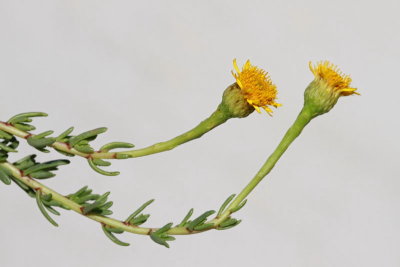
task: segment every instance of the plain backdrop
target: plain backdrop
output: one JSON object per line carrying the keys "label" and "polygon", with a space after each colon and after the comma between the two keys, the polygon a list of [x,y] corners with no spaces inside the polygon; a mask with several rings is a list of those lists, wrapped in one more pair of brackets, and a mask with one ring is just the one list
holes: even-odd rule
{"label": "plain backdrop", "polygon": [[[235,215],[244,221],[237,227],[227,231],[211,231],[198,235],[177,237],[169,249],[155,244],[148,237],[125,234],[119,237],[132,245],[120,248],[105,237],[98,224],[67,210],[56,218],[61,227],[54,228],[41,215],[34,200],[28,197],[15,185],[0,185],[0,266],[283,266],[322,267],[329,266],[400,266],[400,238],[399,103],[400,5],[397,0],[365,1],[260,1],[42,1],[0,0],[0,114],[3,121],[16,114],[29,111],[46,111],[50,117],[35,119],[36,133],[53,129],[57,134],[74,125],[77,133],[103,126],[110,129],[93,143],[97,147],[111,141],[133,142],[138,148],[171,138],[189,129],[207,117],[218,106],[223,90],[234,81],[231,75],[233,57],[242,65],[247,59],[268,71],[279,90],[278,102],[283,104],[272,116],[254,113],[247,118],[230,120],[202,138],[168,152],[147,157],[115,162],[109,169],[122,171],[118,177],[106,177],[92,171],[82,158],[73,158],[70,166],[60,168],[57,177],[43,182],[63,194],[68,194],[87,184],[98,193],[111,191],[114,217],[122,219],[144,202],[152,198],[157,200],[148,210],[152,215],[147,225],[157,227],[171,221],[178,222],[192,206],[198,214],[210,209],[217,209],[226,197],[241,190],[266,160],[302,107],[304,89],[313,78],[308,68],[308,61],[330,60],[353,78],[352,85],[358,88],[361,96],[342,97],[331,112],[314,120],[286,152],[269,176],[252,193],[245,208]],[[10,161],[30,153],[38,153],[40,161],[64,157],[58,153],[43,154],[22,143],[18,154],[12,155]]]}

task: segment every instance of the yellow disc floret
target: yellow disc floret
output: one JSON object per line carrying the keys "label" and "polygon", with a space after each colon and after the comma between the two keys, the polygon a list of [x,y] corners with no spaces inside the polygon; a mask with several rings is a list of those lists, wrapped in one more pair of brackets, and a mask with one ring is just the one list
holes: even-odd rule
{"label": "yellow disc floret", "polygon": [[342,96],[346,96],[354,94],[360,94],[356,90],[358,89],[350,87],[350,84],[352,80],[349,75],[346,75],[341,72],[337,66],[333,64],[328,61],[319,62],[315,67],[309,61],[309,66],[316,79],[320,79],[326,82],[330,88],[334,90]]}
{"label": "yellow disc floret", "polygon": [[272,82],[267,72],[255,66],[251,65],[249,60],[245,63],[241,71],[237,65],[236,58],[233,61],[233,66],[237,73],[232,72],[232,74],[236,80],[236,82],[239,86],[243,92],[243,94],[249,104],[252,105],[260,114],[260,108],[262,108],[270,115],[272,114],[272,110],[269,106],[277,107],[281,105],[275,102],[277,91],[276,86]]}

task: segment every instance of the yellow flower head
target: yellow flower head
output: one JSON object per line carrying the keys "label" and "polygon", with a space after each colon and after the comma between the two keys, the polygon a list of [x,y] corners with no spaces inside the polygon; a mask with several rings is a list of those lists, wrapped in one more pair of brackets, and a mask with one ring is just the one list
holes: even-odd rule
{"label": "yellow flower head", "polygon": [[313,114],[314,117],[330,111],[334,107],[341,96],[346,96],[355,94],[359,95],[356,88],[351,87],[351,78],[340,71],[337,66],[327,61],[323,61],[314,66],[310,62],[309,65],[310,69],[315,77],[305,91],[305,105]]}
{"label": "yellow flower head", "polygon": [[248,59],[240,71],[235,58],[233,61],[233,66],[237,73],[232,72],[232,74],[236,80],[236,82],[242,90],[244,96],[248,103],[252,106],[260,113],[260,108],[262,108],[270,115],[272,114],[272,110],[269,106],[277,107],[282,105],[275,102],[277,91],[276,86],[272,82],[267,72],[252,65]]}
{"label": "yellow flower head", "polygon": [[315,67],[309,61],[309,67],[316,79],[324,80],[328,85],[331,88],[342,96],[346,96],[350,95],[355,94],[359,95],[356,88],[349,87],[352,80],[349,75],[343,74],[337,66],[333,64],[328,61],[319,62]]}

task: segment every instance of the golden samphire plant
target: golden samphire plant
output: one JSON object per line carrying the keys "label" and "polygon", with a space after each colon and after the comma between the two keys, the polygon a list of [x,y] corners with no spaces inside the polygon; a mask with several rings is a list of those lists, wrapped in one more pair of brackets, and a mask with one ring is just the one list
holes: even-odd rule
{"label": "golden samphire plant", "polygon": [[5,122],[0,121],[0,179],[6,186],[13,182],[30,196],[35,198],[40,211],[51,224],[58,226],[50,214],[61,215],[57,208],[72,210],[81,215],[100,223],[105,235],[118,245],[127,246],[128,244],[119,240],[116,235],[125,232],[150,236],[151,240],[168,248],[170,241],[175,240],[174,235],[187,235],[204,232],[212,229],[223,230],[231,228],[239,224],[240,220],[233,218],[233,214],[240,210],[246,203],[246,198],[258,184],[272,169],[276,163],[292,142],[299,136],[303,129],[312,119],[329,111],[334,107],[340,97],[358,94],[355,88],[351,87],[351,78],[343,73],[334,65],[328,61],[320,62],[315,65],[310,64],[310,69],[314,75],[314,79],[305,90],[303,107],[293,124],[287,131],[282,140],[261,168],[239,194],[230,196],[223,202],[218,211],[209,210],[192,220],[193,208],[178,224],[168,223],[159,228],[142,227],[150,215],[142,212],[153,200],[147,201],[124,220],[120,220],[109,217],[112,213],[110,209],[113,203],[108,200],[109,192],[102,195],[95,194],[86,186],[71,194],[62,195],[38,181],[56,176],[54,172],[59,166],[68,164],[69,160],[61,159],[40,163],[35,160],[36,155],[29,155],[13,163],[8,161],[8,154],[16,151],[20,139],[24,140],[31,146],[42,152],[47,152],[52,149],[66,156],[78,156],[87,160],[91,168],[101,174],[111,176],[118,175],[118,172],[105,171],[103,167],[109,166],[112,159],[126,159],[145,156],[173,149],[177,146],[197,138],[232,118],[243,118],[248,116],[255,110],[260,113],[263,108],[270,116],[273,112],[271,108],[282,106],[276,102],[277,90],[268,73],[247,61],[241,70],[234,59],[233,64],[235,72],[231,71],[235,82],[224,91],[221,102],[213,113],[193,129],[170,140],[139,149],[132,149],[134,145],[123,142],[114,142],[106,144],[96,151],[89,143],[108,129],[98,128],[74,136],[72,127],[57,136],[53,136],[53,130],[37,134],[30,133],[36,128],[31,124],[33,117],[42,117],[48,115],[40,112],[33,112],[16,115]]}

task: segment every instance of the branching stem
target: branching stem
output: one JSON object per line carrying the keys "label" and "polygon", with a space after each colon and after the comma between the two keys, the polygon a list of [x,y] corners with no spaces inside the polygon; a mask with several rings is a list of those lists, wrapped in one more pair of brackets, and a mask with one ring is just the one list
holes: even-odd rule
{"label": "branching stem", "polygon": [[[209,211],[200,216],[190,223],[186,224],[182,223],[165,231],[166,235],[188,235],[202,232],[214,229],[223,229],[231,224],[234,226],[240,222],[230,216],[243,206],[246,198],[261,181],[272,169],[289,146],[300,134],[306,125],[310,122],[313,117],[311,112],[305,107],[301,111],[294,123],[288,130],[280,143],[251,181],[247,185],[232,201],[226,209],[225,206],[232,200],[233,194],[225,201],[217,215],[212,219],[206,221],[207,217],[215,212]],[[152,235],[158,231],[163,231],[163,227],[159,228],[153,228],[143,227],[129,223],[128,221],[122,221],[101,215],[86,213],[84,211],[84,207],[68,197],[62,195],[40,183],[9,162],[2,162],[0,167],[7,170],[15,179],[29,187],[36,192],[36,199],[40,202],[41,196],[51,195],[53,200],[60,204],[61,206],[72,210],[81,215],[98,222],[103,226],[110,228],[142,235],[149,235],[158,242],[164,245],[169,246],[165,241],[157,241],[157,238]],[[160,143],[143,149],[129,152],[131,157],[138,157],[172,149],[178,145],[197,138],[229,119],[223,113],[218,110],[192,130],[169,141]],[[26,138],[26,133],[14,128],[6,123],[0,123],[0,129],[21,137]],[[68,144],[56,143],[52,146],[59,149]],[[195,226],[202,221],[202,226],[196,228]],[[56,224],[50,217],[50,222]],[[189,217],[193,211],[191,209]],[[73,150],[69,150],[65,152],[70,152]]]}

